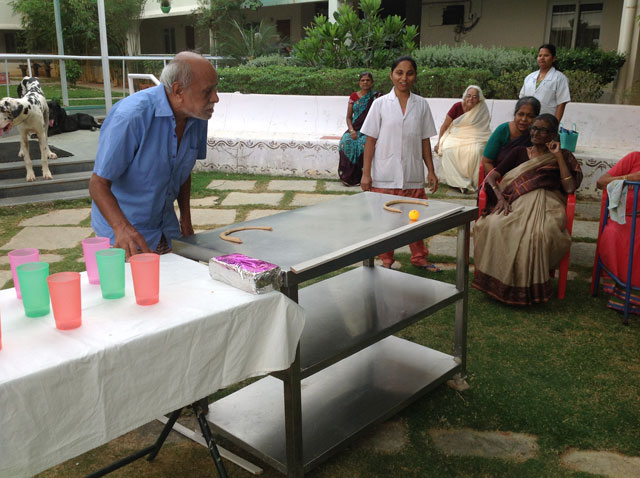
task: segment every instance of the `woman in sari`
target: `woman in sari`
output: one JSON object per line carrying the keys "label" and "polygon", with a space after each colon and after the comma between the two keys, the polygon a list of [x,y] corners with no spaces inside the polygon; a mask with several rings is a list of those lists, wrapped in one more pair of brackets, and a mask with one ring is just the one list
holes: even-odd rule
{"label": "woman in sari", "polygon": [[485,186],[494,190],[498,202],[489,214],[477,220],[474,229],[474,249],[475,271],[472,286],[505,303],[517,305],[526,305],[548,301],[552,295],[549,272],[557,266],[570,248],[571,238],[566,229],[565,205],[568,194],[574,192],[582,180],[582,173],[579,164],[571,152],[561,149],[558,140],[558,121],[553,115],[543,114],[536,118],[531,128],[532,147],[517,147],[488,174],[485,180]]}
{"label": "woman in sari", "polygon": [[[633,190],[630,186],[627,195],[624,224],[614,221],[610,217],[599,239],[598,250],[602,263],[618,278],[626,282],[628,271],[628,266],[633,207]],[[640,181],[640,152],[632,152],[623,157],[615,166],[597,180],[597,185],[599,189],[609,188],[610,183],[617,180]],[[625,290],[610,279],[604,281],[604,290],[611,295],[607,306],[618,311],[624,311]],[[629,313],[640,314],[640,294],[632,290],[629,309]],[[640,261],[636,260],[633,264],[631,281],[632,287],[640,287]],[[640,257],[640,227],[636,227],[634,249],[635,257]]]}
{"label": "woman in sari", "polygon": [[478,172],[484,147],[491,134],[490,127],[490,116],[481,88],[472,84],[465,91],[462,98],[462,102],[456,103],[449,112],[440,130],[440,139],[434,150],[437,154],[441,155],[441,163],[439,173],[439,180],[453,187],[459,188],[462,192],[477,190]]}
{"label": "woman in sari", "polygon": [[373,91],[373,78],[371,72],[364,72],[359,75],[359,81],[360,91],[352,93],[349,98],[346,120],[348,129],[344,134],[339,144],[339,167],[338,171],[340,179],[345,186],[355,186],[360,184],[362,173],[364,145],[366,141],[366,136],[359,132],[372,104],[375,99],[380,96],[379,92]]}
{"label": "woman in sari", "polygon": [[532,145],[529,129],[534,120],[540,113],[540,102],[534,97],[528,96],[519,99],[516,103],[513,120],[502,124],[497,127],[491,135],[484,149],[482,160],[482,165],[486,175],[513,149],[520,146],[525,146],[527,147]]}

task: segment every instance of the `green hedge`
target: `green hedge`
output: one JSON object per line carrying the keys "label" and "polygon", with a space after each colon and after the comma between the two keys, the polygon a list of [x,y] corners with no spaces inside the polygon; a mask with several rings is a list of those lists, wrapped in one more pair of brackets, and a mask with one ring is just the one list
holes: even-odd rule
{"label": "green hedge", "polygon": [[[279,66],[251,67],[239,67],[219,68],[220,80],[218,91],[264,94],[315,95],[328,95],[347,96],[358,89],[358,79],[361,69],[318,69],[307,67]],[[418,76],[413,91],[426,98],[432,97],[455,98],[460,97],[468,85],[473,84],[479,85],[487,98],[502,99],[514,99],[518,97],[524,78],[531,71],[523,70],[497,75],[486,69],[448,68],[419,68]],[[602,87],[597,74],[585,71],[565,71],[569,79],[572,100],[576,102],[595,102],[602,94]],[[376,90],[386,93],[392,88],[388,70],[371,70],[374,77]]]}
{"label": "green hedge", "polygon": [[[460,46],[436,45],[426,46],[414,51],[413,55],[419,65],[426,67],[458,67],[476,69],[488,69],[497,77],[505,72],[514,73],[524,70],[533,71],[539,69],[536,62],[537,48],[510,48],[494,47],[490,48],[478,47],[464,44]],[[600,82],[604,85],[614,80],[616,74],[624,64],[626,58],[614,51],[606,51],[598,49],[571,49],[561,48],[557,50],[558,68],[563,71],[568,70],[580,70],[594,73],[599,76]]]}

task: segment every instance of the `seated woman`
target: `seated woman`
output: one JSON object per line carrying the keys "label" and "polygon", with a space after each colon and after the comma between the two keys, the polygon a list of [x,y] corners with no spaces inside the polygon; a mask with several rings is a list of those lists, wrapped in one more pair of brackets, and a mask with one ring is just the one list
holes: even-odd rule
{"label": "seated woman", "polygon": [[[626,282],[628,265],[633,206],[633,189],[629,188],[627,198],[625,224],[620,224],[610,218],[600,236],[598,248],[601,261],[617,278]],[[612,168],[597,180],[598,189],[604,189],[614,180],[640,181],[640,152],[632,152],[624,157]],[[607,305],[614,310],[623,311],[624,305],[625,290],[610,280],[604,280],[604,290],[612,296]],[[640,294],[636,291],[631,294],[629,313],[640,314]],[[633,287],[640,287],[640,261],[636,260],[633,264],[632,277],[631,282]],[[640,257],[640,227],[636,226],[634,252],[636,257]]]}
{"label": "seated woman", "polygon": [[461,102],[456,103],[450,110],[440,130],[440,137],[434,151],[441,156],[441,163],[439,171],[439,180],[453,187],[459,188],[463,192],[477,190],[478,172],[484,147],[491,134],[490,127],[490,116],[481,88],[472,84],[465,91]]}
{"label": "seated woman", "polygon": [[561,149],[558,140],[558,121],[553,115],[544,114],[536,118],[531,128],[532,147],[517,147],[486,176],[485,187],[493,189],[497,201],[490,214],[478,219],[474,228],[474,249],[475,271],[472,286],[505,303],[517,305],[526,305],[548,301],[552,294],[549,274],[560,262],[570,248],[571,238],[566,229],[565,205],[568,194],[574,192],[582,180],[582,173],[579,164],[571,152]]}
{"label": "seated woman", "polygon": [[534,120],[540,113],[540,103],[535,97],[529,96],[518,99],[515,108],[513,120],[502,124],[497,127],[491,135],[484,149],[482,160],[482,165],[486,175],[515,147],[532,145],[529,129]]}
{"label": "seated woman", "polygon": [[359,186],[362,174],[364,145],[366,141],[366,136],[359,132],[374,100],[380,96],[379,92],[373,91],[373,76],[369,71],[359,74],[359,83],[360,91],[352,93],[349,98],[346,120],[348,129],[344,134],[339,144],[339,167],[338,171],[340,179],[345,186]]}

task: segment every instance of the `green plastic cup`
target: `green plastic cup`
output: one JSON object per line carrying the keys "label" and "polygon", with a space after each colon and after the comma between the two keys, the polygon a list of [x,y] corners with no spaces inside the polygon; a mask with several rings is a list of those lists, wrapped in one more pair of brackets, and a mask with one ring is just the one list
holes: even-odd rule
{"label": "green plastic cup", "polygon": [[47,278],[49,275],[49,264],[44,262],[32,262],[17,266],[16,269],[18,276],[25,314],[29,317],[38,317],[46,315],[50,313],[50,302]]}
{"label": "green plastic cup", "polygon": [[125,283],[124,279],[125,275],[125,249],[117,248],[99,250],[95,252],[98,269],[102,295],[104,299],[116,299],[125,296]]}

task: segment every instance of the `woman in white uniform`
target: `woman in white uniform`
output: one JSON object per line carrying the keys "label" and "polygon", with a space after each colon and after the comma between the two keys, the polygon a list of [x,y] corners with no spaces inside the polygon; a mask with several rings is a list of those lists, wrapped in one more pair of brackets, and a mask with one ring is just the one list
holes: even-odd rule
{"label": "woman in white uniform", "polygon": [[519,97],[529,96],[533,96],[539,100],[541,104],[540,114],[548,113],[553,115],[560,121],[562,118],[567,103],[571,100],[569,88],[568,78],[554,67],[555,62],[557,59],[555,46],[551,44],[544,44],[539,49],[537,58],[537,62],[540,68],[539,70],[528,75],[525,79]]}
{"label": "woman in white uniform", "polygon": [[[430,189],[435,192],[438,182],[432,162],[430,137],[435,136],[437,132],[427,100],[411,92],[411,88],[416,79],[417,65],[413,58],[406,56],[396,59],[391,68],[390,77],[394,86],[389,93],[375,100],[361,129],[362,133],[367,136],[364,151],[364,160],[361,187],[363,191],[370,191],[413,198],[426,199],[425,187],[425,165],[427,170],[427,179]],[[411,254],[411,261],[414,266],[437,272],[439,268],[426,260],[428,252],[423,240],[410,244]],[[390,268],[394,261],[394,253],[391,251],[380,255],[384,267]]]}

